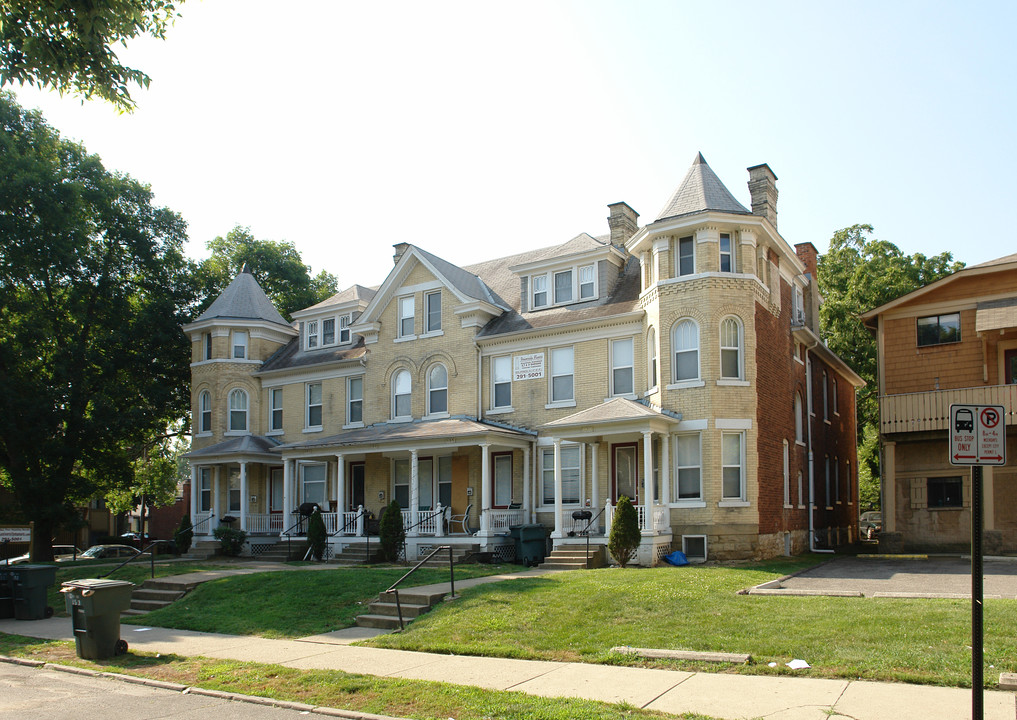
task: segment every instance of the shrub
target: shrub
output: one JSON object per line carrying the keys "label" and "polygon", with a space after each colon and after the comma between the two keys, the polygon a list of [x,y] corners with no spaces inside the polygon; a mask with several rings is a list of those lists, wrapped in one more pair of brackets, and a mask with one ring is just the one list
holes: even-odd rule
{"label": "shrub", "polygon": [[307,536],[308,547],[316,560],[321,561],[324,555],[327,541],[327,532],[323,518],[319,509],[315,509],[308,521]]}
{"label": "shrub", "polygon": [[186,554],[190,549],[193,539],[193,526],[190,518],[189,513],[184,513],[177,529],[175,530],[173,538],[176,546],[176,551],[180,554]]}
{"label": "shrub", "polygon": [[608,545],[608,550],[623,569],[631,559],[639,546],[641,538],[636,511],[628,497],[622,496],[618,502],[611,527]]}
{"label": "shrub", "polygon": [[246,531],[233,528],[224,524],[219,526],[214,530],[213,535],[220,543],[221,551],[224,556],[239,556],[246,541],[247,537]]}
{"label": "shrub", "polygon": [[400,506],[394,499],[385,509],[380,520],[379,539],[383,558],[394,563],[398,558],[399,550],[405,540],[405,534]]}

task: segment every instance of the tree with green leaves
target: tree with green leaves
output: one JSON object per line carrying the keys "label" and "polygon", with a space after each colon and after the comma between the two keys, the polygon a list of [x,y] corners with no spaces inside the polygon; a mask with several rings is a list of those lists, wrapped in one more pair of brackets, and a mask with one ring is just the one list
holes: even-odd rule
{"label": "tree with green leaves", "polygon": [[405,533],[402,515],[402,510],[397,501],[393,500],[385,509],[380,519],[379,526],[379,541],[383,558],[390,562],[395,562],[398,558],[399,552],[405,540]]}
{"label": "tree with green leaves", "polygon": [[641,534],[639,529],[637,513],[630,500],[627,496],[623,496],[618,500],[609,534],[608,549],[612,557],[624,568],[635,554],[641,541]]}
{"label": "tree with green leaves", "polygon": [[189,345],[178,328],[192,315],[191,264],[184,258],[185,224],[178,214],[154,205],[150,188],[124,175],[107,171],[97,156],[89,155],[81,145],[61,139],[37,112],[23,110],[8,93],[0,93],[0,389],[0,482],[11,490],[23,515],[36,523],[38,560],[51,559],[50,541],[57,528],[73,520],[76,506],[113,488],[133,488],[139,461],[174,420],[185,416],[188,408]]}
{"label": "tree with green leaves", "polygon": [[321,561],[324,557],[328,536],[326,527],[320,509],[316,508],[308,520],[307,537],[308,547],[316,560]]}
{"label": "tree with green leaves", "polygon": [[178,526],[174,533],[173,541],[175,542],[177,554],[186,554],[189,550],[193,541],[193,526],[189,512],[185,510]]}
{"label": "tree with green leaves", "polygon": [[218,237],[206,243],[211,255],[199,264],[196,277],[205,306],[209,305],[229,284],[246,264],[253,273],[266,294],[281,313],[288,318],[292,312],[314,305],[336,293],[338,283],[336,277],[324,271],[312,277],[311,268],[303,263],[301,256],[291,241],[257,240],[250,229],[237,225],[224,237]]}
{"label": "tree with green leaves", "polygon": [[859,485],[862,504],[879,496],[877,355],[875,338],[862,324],[859,318],[861,314],[931,283],[962,268],[963,263],[953,261],[951,253],[945,252],[929,257],[919,253],[907,256],[893,243],[868,237],[874,232],[871,225],[857,224],[834,233],[827,253],[818,258],[818,288],[824,300],[820,313],[824,339],[828,346],[851,366],[868,384],[857,393],[857,433],[859,452]]}
{"label": "tree with green leaves", "polygon": [[151,78],[142,71],[122,65],[113,48],[117,44],[126,45],[127,40],[146,35],[165,40],[166,31],[178,15],[176,9],[183,0],[13,0],[0,0],[0,86],[17,83],[50,87],[63,94],[69,92],[87,99],[96,96],[109,102],[122,112],[136,107],[129,90],[131,85],[148,88]]}

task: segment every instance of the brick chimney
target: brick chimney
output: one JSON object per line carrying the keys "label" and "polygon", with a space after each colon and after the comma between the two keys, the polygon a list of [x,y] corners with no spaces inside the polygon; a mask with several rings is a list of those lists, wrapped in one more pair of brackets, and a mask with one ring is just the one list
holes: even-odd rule
{"label": "brick chimney", "polygon": [[403,255],[409,247],[408,243],[403,242],[393,245],[395,251],[394,253],[393,260],[394,264],[398,264],[399,261]]}
{"label": "brick chimney", "polygon": [[798,257],[805,267],[805,272],[810,275],[813,279],[817,278],[818,262],[818,252],[814,245],[810,242],[800,243],[795,245],[795,250]]}
{"label": "brick chimney", "polygon": [[624,201],[608,205],[610,213],[608,220],[611,243],[617,246],[623,245],[638,229],[638,214]]}
{"label": "brick chimney", "polygon": [[766,163],[747,168],[750,176],[748,183],[751,199],[751,207],[752,213],[766,218],[776,229],[777,225],[777,207],[778,191],[776,187],[776,176]]}

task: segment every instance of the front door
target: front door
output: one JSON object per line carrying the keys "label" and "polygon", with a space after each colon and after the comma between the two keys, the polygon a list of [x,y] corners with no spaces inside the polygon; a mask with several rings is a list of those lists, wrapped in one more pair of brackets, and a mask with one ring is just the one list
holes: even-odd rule
{"label": "front door", "polygon": [[639,491],[637,454],[637,443],[614,444],[612,453],[613,499],[616,503],[621,496],[628,496],[634,505],[639,505]]}
{"label": "front door", "polygon": [[365,498],[365,463],[361,462],[356,462],[349,465],[350,486],[351,490],[349,497],[350,506],[347,510],[355,510],[364,504]]}
{"label": "front door", "polygon": [[275,530],[282,530],[282,520],[284,488],[284,476],[282,468],[270,468],[269,497],[270,527]]}

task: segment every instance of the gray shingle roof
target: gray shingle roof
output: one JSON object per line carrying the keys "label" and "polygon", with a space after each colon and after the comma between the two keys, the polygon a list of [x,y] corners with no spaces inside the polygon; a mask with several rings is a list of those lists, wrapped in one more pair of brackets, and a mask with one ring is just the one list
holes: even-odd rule
{"label": "gray shingle roof", "polygon": [[299,367],[305,367],[354,360],[363,357],[366,353],[363,337],[355,336],[355,342],[351,345],[326,347],[309,350],[304,349],[300,337],[293,338],[266,360],[258,372],[268,372]]}
{"label": "gray shingle roof", "polygon": [[643,404],[626,398],[615,398],[560,419],[547,423],[543,427],[549,428],[578,425],[599,424],[628,420],[634,420],[665,417],[674,422],[678,419],[671,415],[666,415]]}
{"label": "gray shingle roof", "polygon": [[354,284],[353,286],[349,287],[318,303],[302,310],[304,312],[316,310],[360,300],[369,303],[376,296],[377,289]]}
{"label": "gray shingle roof", "polygon": [[226,455],[268,455],[272,449],[280,445],[279,441],[273,438],[254,435],[233,437],[213,445],[186,453],[184,458],[197,459],[204,457],[216,457]]}
{"label": "gray shingle roof", "polygon": [[450,418],[438,420],[388,424],[381,423],[363,428],[349,430],[339,434],[280,446],[280,449],[305,448],[324,446],[349,446],[366,443],[396,443],[408,441],[490,435],[490,434],[529,439],[529,434],[475,420],[471,418]]}
{"label": "gray shingle roof", "polygon": [[468,297],[494,304],[501,307],[505,307],[504,303],[494,295],[482,279],[475,274],[465,269],[455,265],[416,246],[413,246],[417,253],[424,258],[460,292]]}
{"label": "gray shingle roof", "polygon": [[228,319],[261,320],[289,327],[291,326],[281,315],[264,292],[246,266],[195,322],[217,319]]}
{"label": "gray shingle roof", "polygon": [[752,213],[741,204],[724,185],[707,163],[700,151],[681,184],[658,215],[657,220],[692,214],[711,210],[730,213],[751,215]]}

